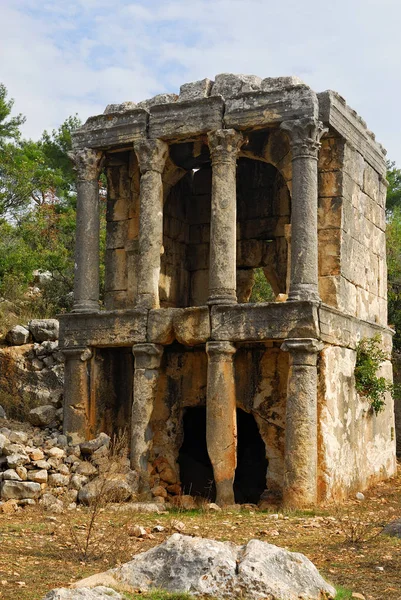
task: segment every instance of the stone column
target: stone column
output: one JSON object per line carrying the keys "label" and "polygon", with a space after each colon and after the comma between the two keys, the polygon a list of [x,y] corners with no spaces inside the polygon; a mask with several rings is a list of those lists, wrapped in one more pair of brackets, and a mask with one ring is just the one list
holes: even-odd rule
{"label": "stone column", "polygon": [[93,356],[91,350],[87,348],[67,348],[62,351],[65,359],[64,384],[63,419],[63,432],[69,439],[72,444],[77,444],[89,438],[90,430],[89,425],[90,399],[90,358]]}
{"label": "stone column", "polygon": [[310,119],[301,119],[282,123],[281,127],[290,137],[292,149],[292,189],[291,218],[291,277],[289,295],[288,300],[312,300],[319,301],[318,284],[318,247],[317,224],[318,196],[317,163],[321,137],[326,130],[320,122]]}
{"label": "stone column", "polygon": [[137,306],[144,308],[159,308],[159,291],[160,259],[163,248],[163,191],[162,174],[168,154],[168,145],[160,140],[143,140],[134,143],[134,149],[137,156],[141,174],[140,185],[139,244]]}
{"label": "stone column", "polygon": [[160,365],[163,352],[163,346],[150,343],[143,343],[133,346],[133,352],[135,359],[134,383],[131,427],[131,467],[139,473],[139,487],[144,499],[150,496],[148,464],[150,443],[151,439],[150,422],[153,409],[159,374]]}
{"label": "stone column", "polygon": [[207,388],[207,398],[206,402],[207,414],[207,422],[206,433],[208,454],[212,463],[217,494],[216,501],[218,505],[231,505],[235,503],[233,487],[237,459],[236,452],[237,446],[236,401],[233,358],[236,348],[229,342],[220,342],[212,341],[206,343],[206,350],[208,357]]}
{"label": "stone column", "polygon": [[236,289],[236,166],[238,152],[244,140],[242,134],[233,129],[222,129],[208,133],[208,139],[212,162],[212,187],[211,210],[210,240],[209,291],[209,304],[232,304],[237,302]]}
{"label": "stone column", "polygon": [[99,310],[99,230],[100,226],[99,207],[99,190],[98,181],[103,161],[103,152],[87,148],[69,154],[73,161],[78,174],[77,189],[77,206],[76,229],[74,285],[74,303],[73,312],[91,312]]}
{"label": "stone column", "polygon": [[284,481],[283,494],[284,504],[289,507],[300,507],[315,504],[317,500],[317,369],[317,354],[324,346],[319,340],[310,338],[294,338],[285,340],[281,347],[282,350],[290,352],[290,366],[288,378],[287,393],[285,435]]}

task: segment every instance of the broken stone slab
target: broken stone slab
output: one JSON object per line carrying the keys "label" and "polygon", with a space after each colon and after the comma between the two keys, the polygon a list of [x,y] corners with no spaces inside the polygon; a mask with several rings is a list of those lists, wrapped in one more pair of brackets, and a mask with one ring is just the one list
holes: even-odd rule
{"label": "broken stone slab", "polygon": [[306,85],[298,76],[294,76],[282,77],[274,77],[276,78],[269,77],[262,80],[261,85],[261,89],[264,91],[271,91],[284,90],[291,87],[299,85]]}
{"label": "broken stone slab", "polygon": [[184,84],[180,87],[179,101],[195,100],[205,98],[210,96],[211,92],[214,82],[207,78],[197,81]]}
{"label": "broken stone slab", "polygon": [[109,585],[116,589],[145,592],[156,589],[179,593],[188,592],[201,597],[213,597],[217,599],[255,599],[270,598],[277,600],[320,600],[324,596],[328,599],[334,599],[336,590],[322,578],[313,563],[302,554],[290,552],[282,548],[257,540],[251,540],[244,546],[238,546],[230,542],[224,542],[188,536],[177,533],[149,551],[137,554],[131,561],[101,574],[84,579],[74,584],[76,588],[104,585]]}
{"label": "broken stone slab", "polygon": [[125,596],[123,596],[114,590],[110,588],[102,586],[98,586],[92,589],[88,588],[73,589],[61,588],[53,590],[46,595],[42,600],[114,600],[124,600]]}
{"label": "broken stone slab", "polygon": [[111,506],[111,509],[115,511],[131,512],[140,513],[159,513],[163,512],[163,505],[155,502],[131,502],[120,505],[116,504]]}
{"label": "broken stone slab", "polygon": [[2,482],[0,486],[0,496],[2,500],[18,499],[25,499],[30,498],[35,499],[39,496],[41,489],[40,483],[21,481],[12,481],[8,480]]}
{"label": "broken stone slab", "polygon": [[110,436],[102,432],[97,436],[97,437],[91,440],[80,443],[79,445],[82,455],[86,456],[91,455],[98,449],[103,446],[109,447],[110,441]]}
{"label": "broken stone slab", "polygon": [[224,98],[231,98],[236,96],[241,93],[260,90],[262,81],[260,77],[252,75],[223,73],[216,76],[214,84],[211,93],[212,96],[221,96]]}
{"label": "broken stone slab", "polygon": [[134,102],[130,101],[120,103],[116,104],[111,104],[107,105],[104,111],[104,114],[120,113],[135,109],[136,108],[136,104]]}
{"label": "broken stone slab", "polygon": [[23,345],[28,343],[30,334],[29,330],[24,327],[20,325],[17,325],[10,330],[6,335],[6,340],[10,345],[14,346],[18,346]]}
{"label": "broken stone slab", "polygon": [[137,104],[137,109],[143,109],[147,110],[154,106],[165,104],[168,104],[176,102],[178,98],[177,94],[171,93],[162,93],[164,94],[159,94],[149,99],[142,101]]}
{"label": "broken stone slab", "polygon": [[57,410],[55,406],[51,405],[45,405],[33,409],[29,411],[28,415],[28,419],[30,423],[34,426],[39,427],[47,427],[51,425],[56,423],[56,414]]}
{"label": "broken stone slab", "polygon": [[58,320],[54,319],[34,319],[29,322],[28,326],[33,338],[37,342],[43,342],[48,340],[53,341],[57,341],[59,334],[59,324]]}
{"label": "broken stone slab", "polygon": [[79,490],[78,495],[78,501],[86,505],[90,505],[100,496],[108,502],[125,502],[138,492],[138,477],[136,473],[132,471],[126,475],[120,474],[114,474],[107,477],[101,476],[91,481]]}

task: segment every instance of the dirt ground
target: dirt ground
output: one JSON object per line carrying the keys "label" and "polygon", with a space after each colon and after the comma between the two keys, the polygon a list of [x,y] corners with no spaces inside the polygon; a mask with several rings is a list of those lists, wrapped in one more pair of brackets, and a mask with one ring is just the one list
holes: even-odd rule
{"label": "dirt ground", "polygon": [[[78,548],[85,538],[90,517],[89,509],[80,509],[53,516],[32,506],[12,515],[0,514],[0,600],[40,600],[49,589],[67,585],[81,578],[127,561],[135,554],[160,543],[178,529],[186,534],[232,541],[239,544],[255,538],[303,553],[314,562],[323,575],[341,590],[340,599],[351,598],[351,592],[360,594],[367,600],[401,600],[401,539],[387,537],[379,533],[384,525],[401,517],[401,469],[397,477],[366,492],[364,501],[350,500],[338,506],[323,506],[313,511],[297,512],[283,512],[276,509],[260,512],[253,510],[210,512],[202,511],[176,511],[163,514],[140,514],[129,511],[114,510],[110,505],[101,511],[95,524],[89,548],[89,556],[84,559]],[[138,537],[137,524],[147,529],[144,537]],[[162,532],[152,531],[157,524],[164,528]]]}

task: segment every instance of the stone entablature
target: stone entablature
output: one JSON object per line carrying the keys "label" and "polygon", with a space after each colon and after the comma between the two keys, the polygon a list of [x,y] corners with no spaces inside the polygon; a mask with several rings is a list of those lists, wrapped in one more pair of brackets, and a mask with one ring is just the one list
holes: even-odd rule
{"label": "stone entablature", "polygon": [[[186,485],[198,485],[197,476],[210,481],[218,502],[227,505],[239,498],[259,498],[260,494],[282,499],[290,507],[342,496],[392,474],[395,468],[394,421],[390,396],[383,414],[374,415],[356,394],[353,376],[357,340],[380,331],[385,347],[391,349],[391,333],[387,326],[385,236],[385,153],[364,123],[336,92],[317,94],[295,77],[261,79],[253,76],[221,74],[213,82],[207,79],[182,86],[179,95],[163,94],[138,104],[109,105],[103,115],[91,118],[73,135],[74,159],[78,173],[77,246],[73,313],[61,317],[61,337],[66,359],[64,431],[75,440],[128,427],[131,434],[131,466],[138,471],[143,497],[149,497],[164,486],[166,496],[182,492]],[[99,208],[97,179],[104,169],[108,183],[104,311],[99,309]],[[257,272],[265,274],[275,302],[249,303]],[[264,469],[262,484],[250,480],[255,461]],[[257,458],[257,437],[263,443],[264,456]],[[391,365],[382,367],[391,377]]]}

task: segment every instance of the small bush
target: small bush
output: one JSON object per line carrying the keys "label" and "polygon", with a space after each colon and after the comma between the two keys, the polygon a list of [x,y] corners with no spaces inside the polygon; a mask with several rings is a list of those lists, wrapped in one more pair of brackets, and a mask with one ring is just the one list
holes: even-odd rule
{"label": "small bush", "polygon": [[390,358],[387,355],[381,348],[381,336],[378,334],[371,338],[363,338],[358,344],[356,350],[355,382],[358,393],[367,398],[376,414],[383,410],[385,405],[385,392],[393,392],[393,386],[391,382],[382,377],[378,377],[377,374],[380,366]]}

